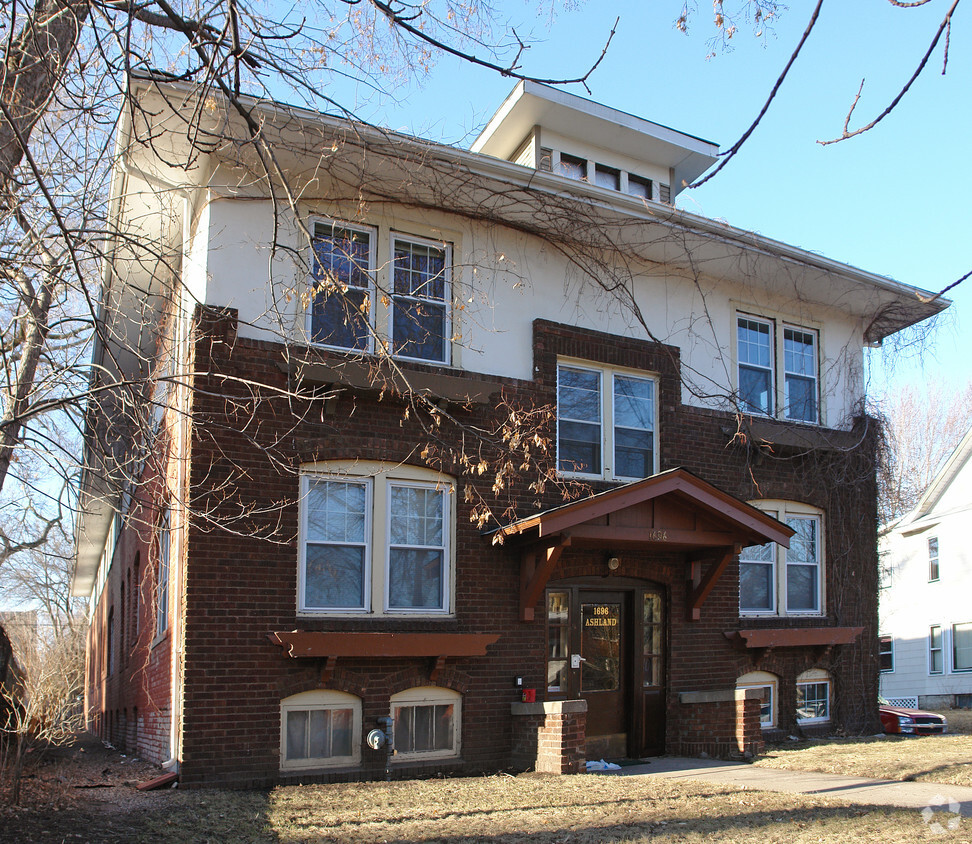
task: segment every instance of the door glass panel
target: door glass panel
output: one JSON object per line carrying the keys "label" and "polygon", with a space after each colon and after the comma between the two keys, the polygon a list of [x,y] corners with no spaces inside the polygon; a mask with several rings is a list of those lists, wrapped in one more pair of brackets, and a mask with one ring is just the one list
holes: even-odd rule
{"label": "door glass panel", "polygon": [[661,686],[663,682],[663,608],[661,596],[653,593],[646,593],[644,597],[643,614],[643,657],[644,665],[643,686]]}
{"label": "door glass panel", "polygon": [[547,658],[547,686],[548,692],[562,693],[567,691],[567,673],[569,650],[569,592],[549,592],[547,602],[547,639],[548,643]]}
{"label": "door glass panel", "polygon": [[583,603],[581,607],[582,623],[582,655],[586,661],[582,662],[581,691],[607,691],[618,690],[620,683],[620,603]]}

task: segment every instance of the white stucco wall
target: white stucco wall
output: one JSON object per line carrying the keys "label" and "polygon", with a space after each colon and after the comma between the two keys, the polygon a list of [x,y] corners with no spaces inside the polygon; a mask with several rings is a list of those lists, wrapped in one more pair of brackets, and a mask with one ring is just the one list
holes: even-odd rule
{"label": "white stucco wall", "polygon": [[[859,323],[834,309],[812,308],[765,288],[759,280],[745,286],[703,276],[689,279],[654,268],[636,272],[633,293],[648,331],[628,308],[595,285],[556,248],[528,235],[433,212],[386,207],[364,210],[307,202],[303,220],[310,227],[315,216],[341,219],[375,228],[377,247],[376,274],[379,287],[387,290],[391,231],[449,242],[454,249],[454,365],[478,373],[527,379],[533,376],[532,322],[537,318],[626,336],[656,339],[681,348],[683,382],[682,401],[694,405],[726,406],[724,397],[735,385],[735,313],[746,312],[775,320],[779,332],[784,321],[820,332],[822,423],[832,427],[845,427],[861,395],[862,338]],[[241,336],[273,340],[291,337],[303,342],[308,254],[292,218],[283,217],[278,228],[276,255],[270,249],[273,231],[270,203],[264,200],[216,198],[208,207],[208,250],[205,258],[206,302],[239,309]],[[378,334],[386,332],[387,308],[379,300],[374,310]],[[193,261],[197,278],[202,258]]]}

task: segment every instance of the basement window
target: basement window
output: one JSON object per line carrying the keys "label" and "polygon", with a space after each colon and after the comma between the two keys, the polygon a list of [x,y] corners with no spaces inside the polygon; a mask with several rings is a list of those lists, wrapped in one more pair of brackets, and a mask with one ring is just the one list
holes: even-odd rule
{"label": "basement window", "polygon": [[288,697],[281,702],[281,770],[292,770],[356,764],[360,761],[361,730],[361,701],[356,696],[342,692],[329,690],[313,690]]}
{"label": "basement window", "polygon": [[461,709],[461,696],[453,690],[429,686],[413,688],[393,695],[391,699],[394,728],[395,760],[400,761],[455,757],[459,755],[459,737]]}

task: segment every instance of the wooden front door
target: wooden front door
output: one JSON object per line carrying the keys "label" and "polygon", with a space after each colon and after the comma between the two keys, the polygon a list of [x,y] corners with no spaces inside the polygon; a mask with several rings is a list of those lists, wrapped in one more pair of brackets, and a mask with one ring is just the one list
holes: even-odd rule
{"label": "wooden front door", "polygon": [[588,705],[586,733],[588,759],[639,757],[664,752],[665,711],[665,658],[666,636],[663,593],[641,586],[608,590],[581,583],[577,585],[550,586],[547,593],[547,698],[585,699]]}
{"label": "wooden front door", "polygon": [[629,658],[630,638],[626,631],[628,594],[620,592],[580,591],[579,596],[577,622],[574,633],[575,648],[571,658],[579,662],[579,696],[587,701],[587,759],[595,759],[624,756],[628,753],[629,706],[627,706],[630,682]]}

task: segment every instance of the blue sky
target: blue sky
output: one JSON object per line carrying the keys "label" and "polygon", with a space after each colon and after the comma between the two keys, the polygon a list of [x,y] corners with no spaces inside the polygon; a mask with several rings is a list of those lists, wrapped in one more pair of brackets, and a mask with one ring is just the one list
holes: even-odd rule
{"label": "blue sky", "polygon": [[[950,2],[937,0],[917,9],[897,9],[885,0],[848,4],[831,0],[763,122],[735,159],[711,183],[680,196],[679,206],[926,289],[938,290],[972,268],[967,236],[967,203],[972,191],[967,154],[972,125],[969,93],[972,13],[961,6],[953,22],[947,75],[941,76],[944,38],[925,71],[898,108],[871,133],[825,147],[816,141],[839,135],[847,111],[863,78],[865,85],[852,127],[875,117],[905,83],[926,50]],[[576,84],[569,91],[715,142],[725,149],[732,145],[755,117],[808,22],[814,3],[794,2],[762,40],[754,37],[751,28],[741,27],[731,50],[706,59],[713,34],[710,3],[700,0],[687,36],[673,28],[680,0],[622,0],[609,4],[591,2],[538,17],[535,4],[505,0],[495,5],[522,32],[543,40],[525,55],[524,70],[538,76],[574,76],[597,57],[617,15],[621,20],[606,59],[589,80],[590,94]],[[512,80],[447,58],[439,61],[423,84],[397,86],[395,96],[369,97],[359,88],[358,115],[382,125],[450,143],[467,144],[512,88]],[[892,355],[891,384],[930,379],[963,383],[972,377],[972,279],[950,295],[955,304],[919,358]],[[885,367],[879,360],[872,374],[871,394],[885,390]]]}

